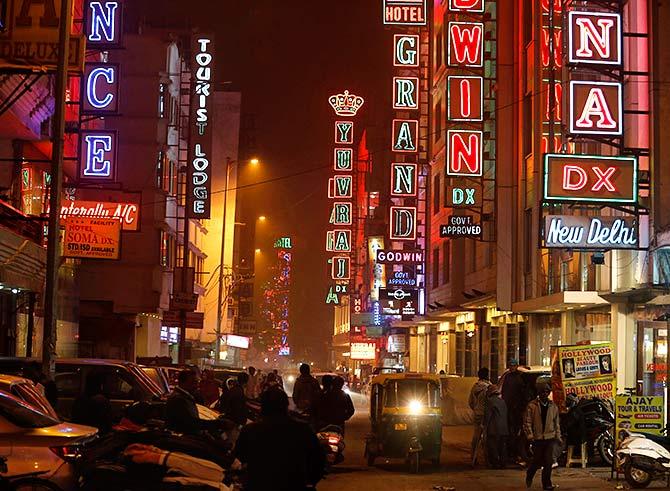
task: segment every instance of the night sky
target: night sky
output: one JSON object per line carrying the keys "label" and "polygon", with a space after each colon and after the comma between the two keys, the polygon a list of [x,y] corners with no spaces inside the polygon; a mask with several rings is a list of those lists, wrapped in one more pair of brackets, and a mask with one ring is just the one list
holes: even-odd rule
{"label": "night sky", "polygon": [[[266,214],[275,233],[292,236],[294,240],[294,306],[292,343],[295,352],[301,353],[305,346],[311,346],[316,361],[325,361],[327,343],[332,333],[332,308],[324,304],[329,277],[324,249],[328,210],[327,181],[332,169],[334,114],[327,102],[328,96],[346,89],[363,96],[366,102],[357,124],[364,122],[373,133],[369,146],[374,155],[382,156],[376,142],[391,121],[380,115],[390,103],[391,73],[391,35],[381,24],[381,0],[288,0],[280,2],[267,0],[205,1],[161,1],[151,15],[176,26],[179,22],[190,22],[184,15],[184,9],[189,9],[191,26],[214,30],[217,36],[218,75],[230,88],[242,91],[243,114],[254,114],[256,125],[256,143],[263,170],[258,179],[274,181],[256,187],[252,203],[245,202],[244,207],[253,206],[259,215]],[[147,13],[147,2],[141,1],[137,7]]]}

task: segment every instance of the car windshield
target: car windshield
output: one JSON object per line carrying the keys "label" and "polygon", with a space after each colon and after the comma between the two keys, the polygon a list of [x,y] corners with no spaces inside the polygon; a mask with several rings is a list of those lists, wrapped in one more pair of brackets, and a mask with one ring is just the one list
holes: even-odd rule
{"label": "car windshield", "polygon": [[159,388],[163,389],[164,385],[163,381],[159,372],[157,368],[153,367],[142,367],[141,369],[144,373],[146,375],[150,378],[152,382],[158,386]]}
{"label": "car windshield", "polygon": [[154,382],[151,377],[144,372],[139,366],[132,364],[127,365],[133,373],[136,374],[141,383],[148,388],[151,392],[154,397],[160,398],[163,394],[161,387]]}
{"label": "car windshield", "polygon": [[11,423],[21,428],[42,428],[52,426],[59,424],[58,420],[39,411],[26,403],[15,398],[4,392],[0,391],[0,417],[3,417]]}
{"label": "car windshield", "polygon": [[433,382],[422,380],[394,380],[387,384],[387,389],[385,407],[404,407],[409,406],[411,402],[416,401],[420,402],[423,406],[436,407],[440,407],[439,398],[439,387]]}

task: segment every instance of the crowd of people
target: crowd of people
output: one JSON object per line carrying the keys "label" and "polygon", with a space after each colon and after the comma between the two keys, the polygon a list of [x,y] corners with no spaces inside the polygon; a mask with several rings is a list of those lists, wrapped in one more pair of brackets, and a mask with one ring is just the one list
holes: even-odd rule
{"label": "crowd of people", "polygon": [[542,469],[542,490],[553,490],[552,470],[555,465],[556,449],[561,441],[561,432],[558,407],[550,400],[551,386],[549,382],[541,379],[537,381],[535,389],[537,395],[533,400],[527,401],[527,387],[518,368],[518,361],[513,359],[508,362],[508,369],[501,379],[500,384],[493,384],[490,379],[488,368],[483,367],[478,372],[478,379],[472,387],[469,398],[469,405],[474,414],[474,428],[471,448],[473,466],[477,461],[480,446],[483,442],[488,465],[493,468],[505,468],[511,458],[526,466],[526,485],[529,489],[538,470]]}

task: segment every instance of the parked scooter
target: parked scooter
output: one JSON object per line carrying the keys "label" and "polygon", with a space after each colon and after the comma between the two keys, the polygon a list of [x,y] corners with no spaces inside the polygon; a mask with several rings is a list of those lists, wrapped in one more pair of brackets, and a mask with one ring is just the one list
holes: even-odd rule
{"label": "parked scooter", "polygon": [[317,436],[326,458],[326,472],[330,469],[331,466],[341,463],[344,459],[343,453],[345,446],[342,430],[339,426],[330,425],[318,431]]}
{"label": "parked scooter", "polygon": [[654,437],[653,440],[646,435],[635,433],[629,433],[616,452],[619,466],[623,469],[626,480],[632,488],[646,488],[653,480],[663,478],[670,478],[670,438],[666,437]]}
{"label": "parked scooter", "polygon": [[573,396],[567,399],[568,412],[561,420],[562,431],[568,444],[575,444],[579,441],[590,442],[590,455],[597,455],[605,465],[611,466],[614,453],[614,439],[613,430],[615,419],[611,404],[599,398],[585,399],[579,399]]}

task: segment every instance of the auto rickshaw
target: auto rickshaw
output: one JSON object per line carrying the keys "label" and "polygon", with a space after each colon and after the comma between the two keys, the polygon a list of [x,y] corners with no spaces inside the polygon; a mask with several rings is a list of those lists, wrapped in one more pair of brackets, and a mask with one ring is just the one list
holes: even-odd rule
{"label": "auto rickshaw", "polygon": [[373,378],[370,385],[370,408],[371,432],[366,438],[365,452],[368,465],[372,467],[377,457],[404,458],[409,465],[411,472],[418,473],[423,460],[428,460],[434,465],[439,465],[442,440],[441,403],[440,396],[440,381],[437,375],[414,373],[379,374]]}

